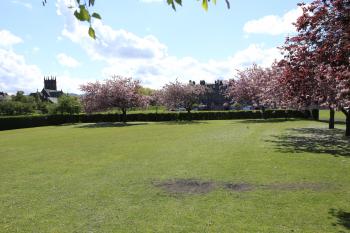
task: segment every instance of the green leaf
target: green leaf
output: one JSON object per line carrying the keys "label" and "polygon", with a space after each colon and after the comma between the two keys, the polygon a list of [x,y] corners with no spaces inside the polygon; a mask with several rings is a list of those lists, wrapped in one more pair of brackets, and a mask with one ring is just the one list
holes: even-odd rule
{"label": "green leaf", "polygon": [[79,8],[80,6],[80,11],[79,13],[82,21],[90,21],[91,18],[89,13],[87,9],[86,9],[84,5],[80,5]]}
{"label": "green leaf", "polygon": [[173,10],[177,11],[176,10],[175,4],[173,0],[167,0],[168,5],[171,5],[173,9]]}
{"label": "green leaf", "polygon": [[180,4],[178,5],[182,6],[182,0],[175,0],[177,4]]}
{"label": "green leaf", "polygon": [[94,6],[95,0],[89,0],[89,6]]}
{"label": "green leaf", "polygon": [[92,17],[99,19],[101,19],[101,17],[98,13],[94,13],[93,12]]}
{"label": "green leaf", "polygon": [[230,9],[230,4],[229,0],[225,0],[226,4],[227,4],[227,8]]}
{"label": "green leaf", "polygon": [[79,6],[80,10],[78,13],[77,9],[74,13],[74,15],[78,20],[82,21],[86,21],[90,22],[91,17],[90,16],[89,12],[88,11],[85,7],[84,5],[81,5]]}
{"label": "green leaf", "polygon": [[74,13],[74,15],[78,20],[83,21],[79,12],[76,10]]}
{"label": "green leaf", "polygon": [[202,6],[207,12],[208,10],[208,0],[203,0],[202,2]]}
{"label": "green leaf", "polygon": [[88,33],[91,38],[96,39],[95,30],[91,27],[89,27],[89,29]]}

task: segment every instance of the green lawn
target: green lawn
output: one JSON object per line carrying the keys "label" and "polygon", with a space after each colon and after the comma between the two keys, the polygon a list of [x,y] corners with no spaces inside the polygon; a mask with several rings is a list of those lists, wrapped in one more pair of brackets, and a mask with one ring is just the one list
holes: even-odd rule
{"label": "green lawn", "polygon": [[[341,111],[336,111],[335,114],[335,121],[338,122],[345,122],[346,117],[345,116]],[[320,110],[319,115],[320,113],[319,118],[320,120],[327,121],[329,120],[329,110]]]}
{"label": "green lawn", "polygon": [[326,123],[309,121],[255,120],[240,121],[217,121],[195,122],[190,124],[158,123],[119,125],[73,125],[13,130],[0,132],[0,232],[201,232],[311,232],[348,232],[350,228],[350,142],[343,137],[343,125],[337,125],[337,129],[328,131]]}

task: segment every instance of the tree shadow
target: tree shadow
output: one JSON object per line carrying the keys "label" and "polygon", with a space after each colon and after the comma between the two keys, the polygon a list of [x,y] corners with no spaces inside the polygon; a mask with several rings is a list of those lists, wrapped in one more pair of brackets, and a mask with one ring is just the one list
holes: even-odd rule
{"label": "tree shadow", "polygon": [[341,210],[337,210],[333,208],[332,207],[329,211],[329,214],[336,218],[337,222],[332,224],[332,225],[336,226],[339,225],[344,227],[345,228],[350,230],[350,212],[347,212],[340,209]]}
{"label": "tree shadow", "polygon": [[[271,119],[256,119],[242,120],[239,122],[244,123],[248,123],[246,124],[255,123],[278,123],[294,121],[300,121],[300,119],[292,119],[278,118],[275,118]],[[306,120],[305,118],[304,120]]]}
{"label": "tree shadow", "polygon": [[306,152],[313,153],[326,154],[330,154],[335,156],[339,156],[350,157],[350,139],[344,136],[344,130],[339,129],[335,129],[311,128],[293,128],[287,130],[287,133],[280,135],[273,136],[273,139],[267,140],[265,141],[274,143],[277,151],[288,153],[301,153]]}
{"label": "tree shadow", "polygon": [[99,122],[97,123],[85,124],[76,126],[76,128],[97,128],[114,127],[124,127],[135,126],[142,125],[146,125],[149,123],[132,123],[114,122]]}
{"label": "tree shadow", "polygon": [[[336,120],[333,122],[336,124],[340,124],[345,125],[345,119],[344,121]],[[322,119],[317,121],[320,121],[318,122],[329,123],[329,120],[326,120]]]}

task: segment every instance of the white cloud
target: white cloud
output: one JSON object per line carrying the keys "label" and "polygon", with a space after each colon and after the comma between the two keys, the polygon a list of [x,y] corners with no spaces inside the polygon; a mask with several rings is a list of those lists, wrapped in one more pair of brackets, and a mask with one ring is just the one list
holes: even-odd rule
{"label": "white cloud", "polygon": [[16,36],[9,31],[5,30],[0,30],[0,91],[5,91],[10,93],[14,93],[19,90],[27,92],[31,92],[35,90],[42,85],[39,85],[42,75],[40,70],[37,66],[28,64],[23,56],[18,54],[13,51],[12,46],[19,43],[22,43],[23,41],[20,37]]}
{"label": "white cloud", "polygon": [[[116,30],[107,25],[103,24],[101,20],[97,20],[93,21],[93,26],[96,32],[97,37],[96,40],[92,40],[88,35],[88,25],[77,21],[72,14],[75,9],[75,6],[71,6],[72,2],[67,0],[57,0],[56,4],[57,8],[57,15],[64,15],[65,25],[61,35],[73,41],[80,44],[88,53],[92,59],[107,60],[117,57],[127,59],[151,59],[156,57],[161,58],[167,54],[166,46],[160,43],[157,38],[151,35],[143,37],[139,37],[132,33],[122,29]],[[66,7],[70,5],[70,8]]]}
{"label": "white cloud", "polygon": [[[44,75],[38,66],[32,64],[28,64],[28,62],[23,55],[16,53],[12,48],[13,45],[24,42],[21,38],[14,35],[9,31],[5,30],[0,30],[0,92],[2,91],[13,94],[20,90],[28,94],[34,92],[43,88],[43,79]],[[68,92],[79,93],[79,85],[89,80],[85,77],[73,77],[68,73],[61,73],[59,74],[48,74],[57,76],[58,88]],[[76,65],[76,60],[62,53],[57,56],[62,59],[61,60],[69,65]],[[41,49],[38,47],[32,47],[33,54]]]}
{"label": "white cloud", "polygon": [[[40,91],[43,87],[43,79],[44,75],[38,66],[30,64],[29,65],[23,55],[18,54],[11,50],[1,49],[0,47],[0,91],[4,91],[10,94],[13,94],[20,90],[28,94],[33,92]],[[57,74],[53,73],[48,75],[57,76],[57,87],[65,92],[74,93],[79,93],[79,85],[88,81],[95,81],[81,77],[74,77],[67,73],[63,73]]]}
{"label": "white cloud", "polygon": [[40,48],[38,47],[33,47],[32,50],[33,53],[36,53],[40,51]]}
{"label": "white cloud", "polygon": [[[43,86],[43,79],[44,75],[38,66],[30,64],[28,62],[23,55],[16,53],[12,48],[13,45],[24,42],[21,38],[14,35],[9,31],[5,30],[0,30],[0,91],[4,91],[8,93],[13,94],[20,90],[26,93],[34,92],[39,88],[39,92]],[[73,78],[68,75],[58,75],[58,86],[64,90],[67,90],[71,92],[78,92],[79,84],[83,83],[86,80],[75,78]],[[33,54],[41,49],[35,46],[32,50]],[[75,62],[68,62],[69,64],[73,64]],[[62,59],[66,61],[68,59]],[[69,57],[67,56],[69,61]]]}
{"label": "white cloud", "polygon": [[72,41],[81,44],[88,53],[92,59],[98,59],[102,60],[111,59],[117,57],[125,59],[151,59],[156,57],[160,58],[166,55],[166,46],[160,43],[157,38],[151,35],[141,38],[130,32],[128,32],[122,29],[118,30],[115,30],[99,21],[94,22],[93,26],[96,32],[97,39],[93,40],[87,35],[88,27],[73,19],[72,25],[66,25],[62,32],[62,35],[68,38]]}
{"label": "white cloud", "polygon": [[228,58],[220,60],[210,60],[206,62],[201,62],[194,58],[190,57],[177,57],[169,55],[167,51],[167,46],[161,43],[156,37],[152,35],[141,37],[122,29],[116,30],[109,26],[98,20],[92,23],[98,37],[95,41],[89,37],[87,32],[88,28],[86,24],[77,21],[72,14],[71,9],[67,8],[67,0],[57,0],[57,12],[63,16],[65,21],[65,25],[62,31],[62,36],[81,46],[92,60],[97,60],[105,62],[106,66],[102,69],[100,81],[114,74],[118,75],[131,76],[142,81],[143,85],[154,88],[158,88],[170,81],[174,81],[177,77],[182,82],[205,80],[210,83],[219,78],[227,79],[232,78],[237,69],[246,68],[254,63],[264,66],[269,66],[276,59],[281,56],[277,48],[267,48],[263,45],[257,44],[253,44],[241,51],[237,52]]}
{"label": "white cloud", "polygon": [[23,41],[21,38],[13,34],[10,31],[6,30],[0,30],[0,47],[9,48],[10,48],[14,45],[20,43],[24,42]]}
{"label": "white cloud", "polygon": [[96,81],[88,78],[76,77],[75,75],[74,78],[71,74],[67,73],[62,73],[58,75],[56,75],[57,79],[57,86],[58,90],[62,90],[65,93],[74,93],[78,94],[81,93],[79,89],[79,87],[80,85],[90,81]]}
{"label": "white cloud", "polygon": [[25,91],[27,93],[35,91],[42,86],[42,75],[40,70],[37,66],[28,64],[23,56],[16,53],[10,50],[2,49],[0,47],[0,90],[2,90],[10,93],[14,93],[19,90]]}
{"label": "white cloud", "polygon": [[270,15],[262,17],[263,18],[253,20],[246,22],[243,29],[245,33],[252,34],[261,34],[278,35],[292,33],[296,31],[296,29],[293,23],[296,22],[297,18],[302,15],[302,9],[299,7],[290,11],[289,11],[282,16],[274,15]]}
{"label": "white cloud", "polygon": [[104,68],[102,72],[104,78],[108,77],[114,74],[118,74],[126,76],[132,76],[142,81],[144,85],[154,88],[159,88],[170,81],[174,81],[177,77],[180,82],[188,82],[188,80],[193,80],[197,82],[201,80],[205,80],[208,82],[212,82],[219,78],[228,79],[233,78],[236,70],[245,68],[255,63],[264,67],[270,66],[274,61],[282,56],[277,48],[265,48],[263,45],[253,44],[247,48],[236,53],[232,56],[222,60],[210,60],[206,62],[201,62],[191,57],[178,58],[173,56],[168,56],[162,59],[157,59],[141,61],[133,61],[133,62],[122,59],[110,61],[108,66]]}
{"label": "white cloud", "polygon": [[[57,5],[57,14],[64,15],[65,25],[61,35],[73,41],[80,44],[88,53],[92,59],[97,59],[102,60],[113,59],[116,57],[126,59],[145,59],[160,58],[165,56],[167,52],[166,46],[159,42],[157,38],[151,35],[143,37],[139,37],[132,33],[122,29],[116,30],[107,25],[103,24],[101,20],[96,20],[93,22],[93,26],[96,32],[97,38],[96,40],[92,40],[88,35],[88,25],[77,21],[74,17],[72,13],[76,7],[71,6],[71,2],[67,0],[57,0],[56,7]],[[68,6],[73,8],[66,7]]]}
{"label": "white cloud", "polygon": [[63,53],[59,53],[61,54],[57,54],[56,58],[60,65],[61,64],[63,66],[69,67],[70,68],[74,68],[79,66],[80,64],[80,62],[75,59],[74,58]]}
{"label": "white cloud", "polygon": [[29,3],[22,0],[13,0],[12,3],[20,5],[28,9],[32,9],[33,7],[32,8],[32,4]]}
{"label": "white cloud", "polygon": [[262,44],[252,44],[247,48],[234,54],[232,58],[232,62],[237,66],[242,67],[246,67],[251,65],[255,63],[261,66],[266,67],[270,66],[274,61],[274,60],[282,58],[282,56],[278,48],[267,48]]}

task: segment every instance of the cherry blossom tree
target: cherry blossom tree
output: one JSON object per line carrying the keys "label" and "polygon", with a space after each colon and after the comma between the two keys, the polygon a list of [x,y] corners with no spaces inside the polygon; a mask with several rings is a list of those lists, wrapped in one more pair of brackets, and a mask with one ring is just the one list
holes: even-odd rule
{"label": "cherry blossom tree", "polygon": [[274,109],[280,108],[284,109],[291,108],[298,108],[295,99],[290,99],[286,90],[287,86],[283,84],[281,78],[284,74],[284,69],[276,60],[271,67],[265,68],[260,67],[254,64],[254,65],[242,71],[238,71],[235,79],[231,80],[228,88],[227,95],[234,101],[241,104],[249,104],[261,109],[263,117],[265,117],[265,108],[268,107]]}
{"label": "cherry blossom tree", "polygon": [[81,85],[80,88],[84,93],[82,97],[82,101],[85,111],[89,113],[99,111],[104,111],[113,108],[119,108],[122,112],[122,117],[124,123],[127,119],[126,114],[127,110],[134,107],[145,107],[149,99],[139,93],[141,87],[140,82],[131,78],[127,78],[120,76],[113,76],[112,79],[105,80],[105,82],[101,83],[98,82],[94,83],[89,83],[85,85]]}
{"label": "cherry blossom tree", "polygon": [[163,103],[163,91],[161,90],[154,90],[151,95],[150,98],[150,102],[149,100],[150,105],[155,106],[156,108],[156,113],[158,113],[158,107],[162,105]]}
{"label": "cherry blossom tree", "polygon": [[319,106],[317,94],[318,94],[318,83],[314,73],[311,69],[306,69],[293,61],[282,60],[278,63],[282,71],[282,75],[280,77],[280,84],[286,89],[285,97],[295,108],[304,109],[314,108],[315,106]]}
{"label": "cherry blossom tree", "polygon": [[228,94],[235,102],[242,104],[246,104],[253,105],[256,107],[260,107],[260,98],[262,90],[260,84],[265,77],[265,72],[263,68],[259,67],[255,63],[253,66],[241,71],[239,69],[235,79],[231,80],[229,85]]}
{"label": "cherry blossom tree", "polygon": [[288,93],[286,90],[286,86],[281,83],[281,78],[283,74],[284,69],[277,64],[276,60],[272,65],[272,66],[264,70],[265,73],[262,77],[260,81],[260,93],[259,97],[262,105],[274,109],[281,109],[296,108],[295,100],[287,98],[286,93]]}
{"label": "cherry blossom tree", "polygon": [[339,107],[346,116],[346,135],[350,137],[350,113],[349,109],[350,103],[350,15],[350,0],[315,0],[310,4],[300,4],[303,10],[303,15],[296,21],[297,35],[287,39],[283,48],[285,52],[285,59],[280,63],[285,69],[285,74],[282,81],[288,87],[291,98],[297,96],[300,103],[308,104],[312,102],[322,105],[327,105],[330,109],[330,128],[334,127],[334,109]]}
{"label": "cherry blossom tree", "polygon": [[185,108],[189,115],[195,104],[199,104],[200,98],[201,96],[205,94],[206,90],[206,88],[202,85],[195,84],[193,83],[183,84],[176,80],[176,81],[165,85],[163,88],[162,101],[167,108],[170,109],[174,109],[182,107]]}
{"label": "cherry blossom tree", "polygon": [[255,63],[253,66],[246,69],[242,71],[238,71],[236,78],[230,81],[228,91],[227,89],[227,94],[229,98],[238,103],[247,105],[252,105],[257,108],[261,109],[263,117],[265,112],[265,107],[273,104],[276,105],[278,101],[273,101],[272,96],[269,96],[268,93],[271,88],[275,88],[270,81],[270,73],[265,69],[258,66]]}

